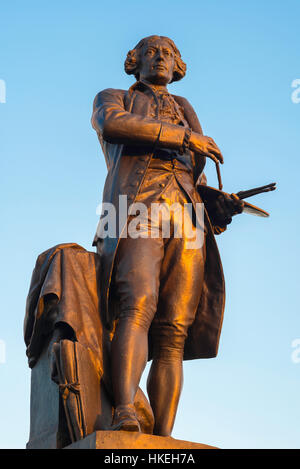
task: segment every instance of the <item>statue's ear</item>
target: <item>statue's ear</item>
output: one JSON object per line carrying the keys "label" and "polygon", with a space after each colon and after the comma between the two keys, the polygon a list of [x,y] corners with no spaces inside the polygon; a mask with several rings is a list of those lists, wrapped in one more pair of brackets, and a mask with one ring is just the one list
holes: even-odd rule
{"label": "statue's ear", "polygon": [[128,51],[126,59],[124,64],[125,72],[130,75],[132,74],[135,75],[136,78],[138,73],[139,75],[138,64],[137,50],[135,49]]}
{"label": "statue's ear", "polygon": [[173,74],[172,82],[181,80],[185,75],[186,73],[186,65],[181,58],[182,57],[177,56],[175,59]]}

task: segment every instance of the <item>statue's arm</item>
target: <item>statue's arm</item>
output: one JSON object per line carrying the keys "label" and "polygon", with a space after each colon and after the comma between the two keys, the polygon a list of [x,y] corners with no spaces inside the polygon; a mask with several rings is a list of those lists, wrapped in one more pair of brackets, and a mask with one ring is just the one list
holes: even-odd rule
{"label": "statue's arm", "polygon": [[154,119],[131,113],[126,111],[124,105],[124,94],[121,90],[107,89],[98,94],[94,100],[92,120],[92,126],[103,139],[110,143],[118,143],[136,145],[144,145],[155,144],[161,148],[180,149],[183,145],[185,134],[185,129],[181,126],[167,123]]}

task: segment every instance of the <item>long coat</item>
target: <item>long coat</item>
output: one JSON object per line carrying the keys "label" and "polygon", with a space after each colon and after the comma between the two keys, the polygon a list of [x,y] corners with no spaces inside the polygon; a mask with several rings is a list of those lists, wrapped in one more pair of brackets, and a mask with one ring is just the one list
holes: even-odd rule
{"label": "long coat", "polygon": [[[122,215],[128,212],[129,205],[134,202],[144,178],[154,152],[156,148],[167,148],[178,150],[182,148],[185,131],[183,127],[158,120],[158,106],[153,106],[157,98],[150,87],[141,82],[137,82],[129,90],[107,89],[99,93],[95,98],[92,119],[92,124],[97,133],[106,161],[108,172],[103,193],[103,202],[113,204],[116,210],[117,232],[120,236],[101,238],[96,235],[94,241],[101,255],[102,274],[101,278],[102,306],[108,327],[113,328],[114,316],[110,290],[114,261],[121,233],[128,219]],[[222,266],[212,226],[205,209],[206,241],[206,252],[205,275],[202,293],[193,325],[189,329],[184,352],[184,359],[211,358],[217,355],[225,302],[225,287]],[[185,98],[173,95],[173,97],[183,110],[185,119],[192,130],[202,134],[202,130],[195,111]],[[205,164],[205,156],[192,153],[194,185],[205,182],[203,171]],[[127,210],[119,214],[119,195],[127,195]]]}

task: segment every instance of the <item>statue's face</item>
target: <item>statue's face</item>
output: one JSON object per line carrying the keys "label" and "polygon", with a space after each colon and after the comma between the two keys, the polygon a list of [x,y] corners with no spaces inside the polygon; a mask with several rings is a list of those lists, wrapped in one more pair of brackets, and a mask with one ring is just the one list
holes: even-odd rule
{"label": "statue's face", "polygon": [[175,61],[174,52],[171,46],[163,39],[155,39],[157,40],[148,41],[143,47],[140,54],[140,70],[139,68],[140,79],[153,84],[162,85],[167,85],[172,80]]}

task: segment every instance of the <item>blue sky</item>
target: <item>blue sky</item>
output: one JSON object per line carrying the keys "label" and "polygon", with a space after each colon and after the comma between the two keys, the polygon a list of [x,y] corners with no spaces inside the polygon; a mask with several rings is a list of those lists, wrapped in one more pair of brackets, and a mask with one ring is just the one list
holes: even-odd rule
{"label": "blue sky", "polygon": [[[106,2],[101,0],[40,2],[11,0],[0,3],[0,79],[6,83],[6,103],[0,103],[1,270],[0,274],[1,296],[0,339],[6,344],[6,363],[0,363],[0,448],[23,448],[28,440],[29,425],[30,372],[27,366],[22,330],[25,303],[33,267],[39,253],[58,243],[75,242],[90,250],[97,222],[96,207],[100,203],[106,170],[103,156],[90,122],[93,97],[102,89],[109,87],[127,89],[134,81],[122,71],[126,53],[143,37],[153,34],[167,35],[175,41],[188,68],[186,77],[181,82],[170,85],[170,92],[187,97],[194,107],[206,134],[213,137],[223,152],[225,164],[221,167],[225,191],[233,192],[276,181],[278,191],[255,197],[252,201],[272,214],[268,220],[244,214],[235,219],[227,232],[218,238],[226,278],[227,300],[219,353],[215,360],[198,360],[185,363],[185,384],[173,434],[175,438],[206,443],[225,448],[300,448],[299,409],[300,364],[292,360],[292,342],[300,337],[299,300],[299,181],[300,105],[292,102],[292,81],[300,77],[300,2],[291,0],[283,1],[186,0]],[[210,185],[217,185],[214,167],[209,161],[206,170]]]}

